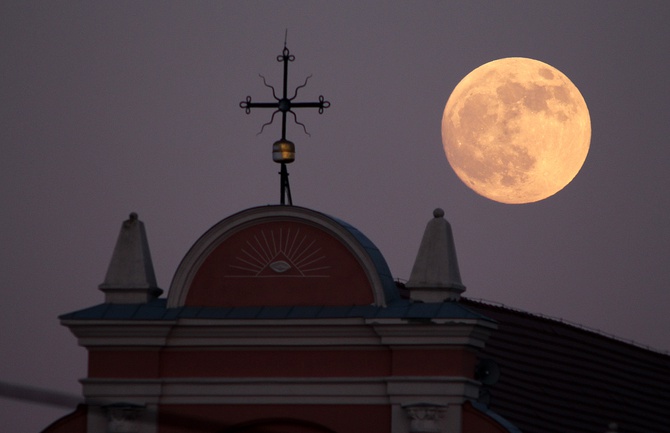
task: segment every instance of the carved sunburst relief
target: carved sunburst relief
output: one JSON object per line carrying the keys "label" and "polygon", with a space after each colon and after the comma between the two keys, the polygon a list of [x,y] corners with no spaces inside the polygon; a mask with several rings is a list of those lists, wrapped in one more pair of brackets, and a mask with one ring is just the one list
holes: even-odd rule
{"label": "carved sunburst relief", "polygon": [[316,240],[297,229],[293,230],[280,228],[278,229],[261,230],[248,239],[230,265],[231,272],[228,276],[249,277],[327,277],[326,271],[331,267],[326,264],[326,256]]}
{"label": "carved sunburst relief", "polygon": [[282,306],[368,305],[376,301],[373,283],[365,270],[375,266],[368,257],[368,252],[348,230],[328,217],[300,208],[289,206],[270,206],[251,209],[231,217],[231,221],[224,221],[209,231],[189,254],[193,256],[175,278],[179,281],[184,280],[184,305],[204,307]]}

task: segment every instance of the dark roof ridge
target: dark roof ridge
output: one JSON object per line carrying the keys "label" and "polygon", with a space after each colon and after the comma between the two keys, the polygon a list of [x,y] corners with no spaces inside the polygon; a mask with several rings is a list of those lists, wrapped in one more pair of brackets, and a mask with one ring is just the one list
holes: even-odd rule
{"label": "dark roof ridge", "polygon": [[480,298],[462,297],[461,302],[466,303],[479,304],[483,304],[487,306],[522,314],[532,317],[558,323],[600,336],[612,339],[622,343],[626,344],[661,355],[670,356],[670,350],[663,350],[632,340],[626,339],[610,333],[584,325],[569,321],[569,320],[540,313],[532,313],[516,307],[512,307],[497,301],[493,301]]}

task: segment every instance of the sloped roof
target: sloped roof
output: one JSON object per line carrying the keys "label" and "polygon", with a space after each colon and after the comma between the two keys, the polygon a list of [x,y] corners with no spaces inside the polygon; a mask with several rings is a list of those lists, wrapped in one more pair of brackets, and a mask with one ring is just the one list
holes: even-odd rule
{"label": "sloped roof", "polygon": [[520,430],[506,419],[494,412],[487,406],[478,402],[468,401],[465,405],[466,412],[470,410],[480,413],[484,415],[497,423],[509,433],[522,433],[522,431]]}
{"label": "sloped roof", "polygon": [[139,304],[117,304],[105,303],[59,316],[60,320],[174,320],[186,318],[213,319],[313,319],[336,318],[399,318],[411,320],[434,319],[481,319],[493,322],[490,319],[456,302],[434,303],[415,303],[405,300],[400,300],[386,307],[372,305],[362,306],[296,306],[222,307],[199,307],[187,306],[171,308],[166,307],[166,299],[162,298]]}
{"label": "sloped roof", "polygon": [[492,334],[481,356],[492,359],[500,366],[500,381],[490,388],[490,408],[510,421],[525,433],[592,433],[605,432],[611,422],[617,422],[620,433],[655,433],[670,432],[670,356],[618,340],[562,322],[482,302],[461,298],[464,305],[498,321],[498,330]]}

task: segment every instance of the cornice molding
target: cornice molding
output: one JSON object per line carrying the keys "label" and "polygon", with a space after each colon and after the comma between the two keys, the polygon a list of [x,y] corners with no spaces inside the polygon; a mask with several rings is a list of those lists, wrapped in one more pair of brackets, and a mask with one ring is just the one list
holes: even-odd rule
{"label": "cornice molding", "polygon": [[429,400],[441,404],[461,404],[467,399],[477,398],[478,392],[478,382],[464,377],[429,376],[425,377],[400,376],[398,377],[324,378],[179,378],[153,379],[82,379],[83,391],[87,404],[102,405],[121,400],[136,404],[233,404],[405,404],[409,402]]}
{"label": "cornice molding", "polygon": [[68,327],[78,339],[80,345],[86,347],[116,347],[139,346],[185,347],[270,346],[379,346],[400,345],[465,346],[482,347],[496,325],[488,321],[475,319],[444,319],[425,322],[416,322],[400,319],[372,319],[351,318],[343,319],[265,320],[243,320],[181,319],[177,321],[109,320],[63,320],[62,324]]}

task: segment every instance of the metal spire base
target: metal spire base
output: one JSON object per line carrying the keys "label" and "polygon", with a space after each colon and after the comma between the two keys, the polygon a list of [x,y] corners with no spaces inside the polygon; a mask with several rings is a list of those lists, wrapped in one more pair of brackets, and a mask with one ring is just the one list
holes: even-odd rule
{"label": "metal spire base", "polygon": [[281,187],[281,191],[280,195],[281,197],[280,204],[285,206],[285,197],[288,196],[288,205],[293,205],[292,201],[290,188],[289,181],[289,175],[285,163],[281,163],[280,179]]}

